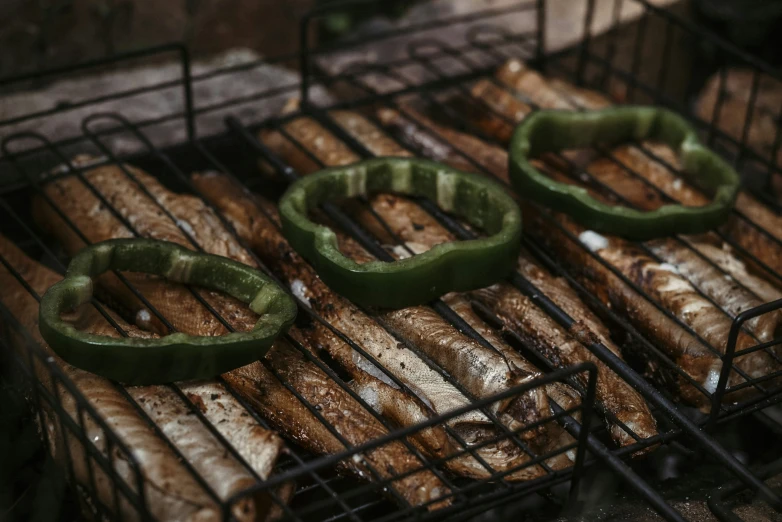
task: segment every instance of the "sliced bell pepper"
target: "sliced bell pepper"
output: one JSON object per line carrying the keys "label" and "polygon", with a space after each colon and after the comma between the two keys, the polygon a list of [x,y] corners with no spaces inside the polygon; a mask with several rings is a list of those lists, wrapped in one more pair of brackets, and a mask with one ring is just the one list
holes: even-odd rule
{"label": "sliced bell pepper", "polygon": [[[284,194],[279,205],[283,233],[294,249],[313,265],[321,278],[334,290],[361,305],[389,308],[397,308],[425,303],[449,291],[466,291],[490,285],[504,278],[513,270],[520,250],[521,229],[521,212],[514,200],[502,186],[484,177],[459,171],[435,162],[409,158],[384,157],[367,160],[343,167],[327,169],[298,180]],[[307,212],[326,202],[383,191],[426,197],[437,203],[442,209],[465,219],[470,225],[484,230],[490,235],[484,238],[440,244],[425,252],[408,258],[391,262],[377,261],[359,264],[343,255],[339,250],[335,233],[327,227],[311,222]]]}
{"label": "sliced bell pepper", "polygon": [[[39,320],[41,335],[58,355],[74,366],[128,384],[149,384],[210,377],[247,364],[264,356],[277,336],[287,331],[295,318],[297,309],[293,299],[267,276],[252,268],[224,257],[194,252],[173,243],[148,239],[117,239],[94,244],[82,250],[71,261],[64,279],[51,287],[44,295],[40,303]],[[79,331],[60,317],[62,313],[89,302],[93,296],[93,278],[109,270],[123,270],[160,275],[172,281],[223,291],[245,303],[260,316],[251,332],[235,332],[220,336],[190,336],[183,333],[176,333],[153,339],[107,337]]]}
{"label": "sliced bell pepper", "polygon": [[[720,157],[699,142],[696,132],[686,120],[672,111],[652,107],[628,106],[592,111],[574,111],[542,110],[527,116],[517,127],[510,143],[509,168],[512,185],[521,197],[532,199],[571,216],[584,226],[597,231],[641,240],[680,233],[685,234],[701,233],[719,226],[728,218],[740,187],[740,178],[734,169]],[[680,154],[684,174],[693,178],[699,188],[709,191],[713,194],[712,203],[699,207],[687,207],[676,204],[668,204],[652,211],[642,211],[622,206],[611,206],[596,200],[590,196],[585,188],[557,182],[540,172],[530,163],[530,159],[547,153],[598,145],[611,146],[635,140],[652,140],[664,142]]]}

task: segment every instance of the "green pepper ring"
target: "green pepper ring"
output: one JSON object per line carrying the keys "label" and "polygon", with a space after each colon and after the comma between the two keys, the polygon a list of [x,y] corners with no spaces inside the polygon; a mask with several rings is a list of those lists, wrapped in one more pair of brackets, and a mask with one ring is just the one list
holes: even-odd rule
{"label": "green pepper ring", "polygon": [[[265,275],[250,267],[224,257],[195,252],[173,243],[148,239],[116,239],[95,244],[84,249],[72,259],[64,279],[49,288],[40,301],[39,322],[41,334],[58,355],[74,366],[128,384],[149,384],[210,377],[247,364],[264,356],[277,336],[286,331],[295,318],[297,309],[293,299]],[[170,280],[223,291],[244,302],[260,316],[251,332],[198,337],[177,333],[154,339],[105,337],[80,331],[61,319],[61,314],[89,301],[93,293],[93,278],[108,270],[126,270],[165,276]]]}
{"label": "green pepper ring", "polygon": [[[360,305],[395,308],[422,304],[451,291],[465,291],[488,286],[509,275],[515,266],[520,249],[521,229],[521,212],[514,200],[502,186],[484,177],[459,171],[431,161],[398,157],[385,157],[367,160],[343,167],[327,169],[300,179],[289,188],[280,200],[279,207],[283,233],[293,248],[312,265],[327,285]],[[491,235],[485,238],[440,244],[421,254],[392,262],[376,261],[359,264],[343,255],[339,250],[335,233],[329,228],[312,222],[307,216],[307,212],[324,202],[382,191],[429,197],[444,210],[464,217],[471,225],[485,230]]]}
{"label": "green pepper ring", "polygon": [[[685,234],[703,233],[718,226],[728,218],[740,186],[740,177],[726,162],[699,142],[696,132],[685,119],[673,112],[660,108],[630,106],[591,111],[570,111],[548,110],[538,111],[530,115],[517,126],[510,143],[509,168],[512,185],[520,195],[540,202],[571,216],[584,226],[597,231],[641,240],[680,233]],[[664,142],[680,153],[684,172],[698,177],[703,187],[714,192],[713,202],[698,208],[667,204],[653,211],[641,211],[621,206],[611,206],[593,199],[584,188],[557,182],[540,172],[531,165],[529,158],[545,153],[600,144],[611,146],[633,139],[638,140],[650,139]]]}

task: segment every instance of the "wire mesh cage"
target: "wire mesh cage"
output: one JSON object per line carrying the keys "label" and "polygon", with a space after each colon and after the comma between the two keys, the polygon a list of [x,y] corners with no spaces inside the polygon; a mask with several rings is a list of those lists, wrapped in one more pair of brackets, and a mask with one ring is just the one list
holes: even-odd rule
{"label": "wire mesh cage", "polygon": [[[779,286],[776,182],[780,128],[770,146],[756,143],[755,121],[771,111],[762,92],[781,75],[708,32],[645,0],[615,0],[608,17],[596,15],[596,1],[585,1],[578,46],[549,52],[547,1],[519,1],[430,23],[412,24],[324,48],[310,49],[308,25],[328,11],[316,11],[302,21],[302,53],[195,73],[184,48],[172,45],[42,74],[53,78],[161,55],[177,55],[176,74],[162,82],[72,102],[3,120],[2,171],[5,176],[0,201],[5,244],[0,246],[4,355],[27,379],[45,444],[97,513],[114,519],[163,519],[181,516],[230,519],[377,520],[463,516],[570,481],[570,505],[578,505],[582,468],[601,461],[668,520],[684,519],[635,468],[634,461],[676,440],[713,459],[777,508],[780,498],[708,433],[716,427],[774,404],[782,398],[777,334],[773,328],[782,300],[747,283],[761,279]],[[512,128],[528,111],[543,108],[588,109],[626,102],[663,104],[692,118],[711,145],[729,157],[748,180],[727,225],[702,237],[684,236],[630,245],[646,265],[691,266],[691,299],[713,311],[721,333],[704,330],[642,277],[594,249],[556,214],[534,204],[523,248],[533,270],[522,267],[507,280],[507,293],[540,311],[541,324],[583,347],[582,365],[562,362],[560,345],[548,345],[503,312],[504,300],[449,295],[408,316],[361,309],[333,295],[281,238],[273,199],[290,183],[312,171],[375,156],[416,154],[507,181],[505,150]],[[130,388],[85,374],[55,358],[37,333],[37,302],[80,246],[113,237],[158,237],[256,265],[291,290],[299,305],[298,323],[268,358],[210,381]],[[101,283],[105,289],[80,316],[81,326],[123,336],[140,335],[138,325],[157,335],[207,326],[212,334],[237,330],[242,314],[204,289],[151,286],[137,275],[117,272]],[[698,188],[683,184],[676,158],[645,142],[614,149],[597,148],[586,164],[570,153],[545,159],[545,168],[613,202],[642,209],[669,202],[697,203]],[[318,218],[341,231],[343,244],[382,261],[413,254],[422,228],[453,239],[471,239],[477,234],[424,198],[406,202],[365,199],[346,206],[324,206]],[[740,133],[720,120],[721,106],[735,101],[725,68],[710,77],[673,78],[674,46],[706,38],[751,75]],[[282,65],[299,65],[302,81],[282,82],[216,102],[202,102],[199,87]],[[458,367],[469,350],[527,373],[492,389]],[[597,378],[608,372],[637,395],[653,417],[651,428],[621,413]],[[174,110],[130,118],[122,109],[149,97],[177,97]],[[424,378],[443,382],[451,402],[431,399],[397,359],[419,364]],[[737,308],[708,284],[729,279],[732,293],[754,296],[751,308]],[[705,377],[678,355],[682,346],[696,347],[710,365]],[[589,313],[582,315],[545,284],[562,280]],[[653,30],[665,35],[655,68],[646,62],[647,37]],[[422,217],[408,229],[390,219],[385,203]],[[225,121],[225,130],[216,136],[203,132],[204,121]],[[635,39],[629,53],[620,45],[629,17]],[[715,105],[693,97],[704,86],[716,91]],[[756,275],[753,279],[740,277],[727,252]],[[607,325],[605,338],[584,326],[584,318]],[[40,75],[3,80],[2,87],[24,85]],[[241,204],[250,221],[238,220],[229,204]],[[676,330],[691,344],[672,343],[664,335]],[[634,360],[626,363],[614,348],[615,338]],[[60,124],[66,131],[54,142],[45,135]],[[274,106],[275,115],[244,109],[258,105]],[[438,347],[437,338],[450,339],[461,351]],[[617,185],[609,172],[620,172],[627,183]],[[688,404],[703,412],[693,420]]]}

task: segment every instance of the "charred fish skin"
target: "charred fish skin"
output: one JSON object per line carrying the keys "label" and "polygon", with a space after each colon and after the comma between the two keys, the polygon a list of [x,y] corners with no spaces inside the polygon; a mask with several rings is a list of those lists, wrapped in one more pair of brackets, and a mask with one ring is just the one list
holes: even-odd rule
{"label": "charred fish skin", "polygon": [[[697,287],[734,317],[741,312],[782,297],[782,293],[769,281],[760,278],[748,272],[744,263],[714,232],[678,237],[679,245],[675,239],[663,239],[647,242],[646,246],[667,263],[673,265]],[[587,165],[587,172],[642,210],[653,210],[667,203],[660,194],[640,180],[628,176],[623,167],[615,162],[607,159],[599,159]],[[678,186],[672,173],[643,155],[637,148],[621,147],[614,150],[613,154],[624,165],[629,166],[656,187],[676,186],[681,196],[674,199],[705,205],[706,198],[679,182]],[[782,312],[775,311],[757,318],[750,322],[753,333],[763,342],[772,340],[782,318]],[[671,162],[677,161],[669,149],[653,144],[647,144],[655,153]]]}
{"label": "charred fish skin", "polygon": [[[255,266],[254,260],[241,246],[213,212],[203,201],[190,195],[180,195],[169,191],[153,177],[137,169],[133,170],[136,181],[130,179],[116,167],[109,171],[104,170],[97,174],[91,171],[84,174],[90,181],[108,194],[107,200],[114,203],[119,202],[119,210],[127,221],[139,225],[149,236],[171,240],[190,248],[197,246],[210,253],[221,255]],[[215,292],[207,299],[217,313],[238,331],[247,331],[252,328],[257,317],[245,306]],[[171,321],[178,330],[193,335],[214,335],[226,330],[215,325],[216,318],[210,314],[208,324],[201,314],[194,317],[183,317],[181,312]],[[183,286],[156,280],[157,285],[166,285],[167,292],[177,295],[181,301],[170,302],[161,298],[161,292],[154,292],[146,298],[165,315],[183,303],[188,303],[189,294]],[[257,406],[259,394],[269,397],[270,392],[259,385],[256,389],[247,386],[246,379],[236,379],[235,371],[222,375],[228,383],[242,383],[243,398]],[[420,503],[421,494],[409,481],[400,480],[392,487],[412,503]],[[447,494],[447,488],[428,470],[415,475],[419,481],[426,479],[431,490]],[[396,451],[388,455],[384,454],[386,447],[373,452],[389,461],[389,465],[399,459],[395,469],[409,469],[409,464],[401,459],[405,456]],[[330,405],[331,409],[354,410],[356,416],[367,414],[358,403],[346,395],[340,405]],[[93,215],[90,223],[74,217],[86,235],[91,236],[91,222],[98,220],[97,228],[104,226],[110,215],[101,212],[99,220]],[[345,432],[353,429],[352,424],[342,421],[343,416],[335,415],[336,429],[344,436]],[[310,421],[304,424],[314,438],[323,432]],[[296,428],[289,425],[284,431],[294,437]],[[59,200],[65,206],[77,204],[71,200]],[[338,389],[338,384],[330,380],[330,387]],[[60,183],[71,178],[63,178],[52,183]],[[144,192],[148,192],[156,201],[151,200]],[[130,199],[130,204],[120,203]]]}
{"label": "charred fish skin", "polygon": [[[290,285],[293,293],[341,332],[352,339],[407,387],[423,403],[438,415],[469,404],[469,400],[409,349],[363,312],[330,290],[317,276],[313,269],[294,252],[279,232],[279,220],[273,205],[244,191],[224,175],[211,173],[193,175],[193,182],[220,210],[232,223],[239,236],[244,238],[271,269]],[[484,446],[477,452],[490,469],[469,455],[449,459],[446,465],[455,474],[484,479],[495,472],[513,471],[506,480],[525,480],[539,476],[542,471],[538,467],[523,468],[529,457],[514,446],[502,441],[504,456],[499,456],[497,444]],[[303,329],[301,334],[323,348],[361,383],[369,377],[393,387],[397,386],[386,374],[328,330],[315,325],[310,331]],[[448,425],[464,439],[482,434],[475,442],[498,433],[485,434],[486,429],[493,426],[481,412],[471,412],[451,420]],[[419,403],[405,394],[396,396],[404,399],[404,408],[386,403],[377,405],[377,411],[392,408],[392,418],[410,425],[423,418],[418,417]],[[459,443],[449,440],[444,447],[442,436],[435,433],[433,437],[421,441],[428,453],[439,457],[444,450],[448,456],[451,451],[463,449]],[[405,410],[403,418],[399,417],[401,408]],[[384,399],[386,394],[380,394],[377,399]]]}
{"label": "charred fish skin", "polygon": [[[218,506],[195,481],[166,444],[139,415],[133,406],[112,383],[107,380],[71,366],[60,359],[49,349],[38,332],[38,302],[15,278],[7,269],[1,268],[0,281],[5,290],[0,298],[2,303],[86,398],[113,432],[117,434],[137,460],[143,475],[147,506],[151,514],[162,519],[181,520],[219,520]],[[86,450],[79,441],[61,432],[54,420],[58,414],[49,410],[50,426],[46,427],[53,445],[50,449],[57,460],[64,461],[68,453],[76,480],[92,491],[89,475],[94,475],[96,495],[107,506],[113,506],[113,480],[98,466],[88,463]],[[0,236],[0,254],[39,295],[60,279],[59,275],[31,260],[6,238]],[[106,457],[110,459],[116,472],[132,489],[136,489],[135,474],[117,448],[109,456],[107,442],[103,430],[89,415],[84,415],[85,434]],[[32,368],[50,393],[58,393],[65,411],[79,424],[79,418],[75,398],[61,389],[55,390],[46,376],[47,372],[43,365]],[[76,318],[79,325],[101,334],[118,334],[105,320],[91,309],[85,309],[82,316]],[[119,509],[127,520],[138,520],[139,512],[121,495]],[[20,352],[30,349],[18,334],[10,339]],[[128,334],[146,336],[128,325],[122,324]]]}
{"label": "charred fish skin", "polygon": [[[565,281],[555,278],[524,253],[519,259],[519,272],[577,321],[578,331],[567,332],[515,288],[503,283],[473,292],[470,296],[490,308],[513,331],[558,366],[567,366],[586,361],[594,362],[598,367],[597,398],[641,439],[657,435],[656,422],[644,400],[634,389],[597,359],[591,352],[575,338],[583,331],[591,332],[586,338],[597,339],[621,358],[619,347],[611,340],[608,330],[580,299]],[[483,167],[501,179],[507,179],[507,156],[504,151],[470,136],[437,124],[408,105],[405,119],[399,112],[382,109],[381,121],[386,125],[406,126],[410,133],[425,133],[434,129],[437,135],[478,161]],[[406,204],[404,199],[380,194],[372,199],[374,211],[393,223],[396,234],[410,246],[423,250],[436,244],[454,240],[453,236],[446,231],[419,207]],[[613,438],[620,444],[632,444],[636,440],[617,424],[610,427]],[[452,151],[450,156],[440,158],[448,163],[464,160]],[[361,221],[367,228],[372,226],[368,218]],[[380,227],[373,227],[372,231],[377,234],[381,233]]]}
{"label": "charred fish skin", "polygon": [[[782,218],[744,191],[739,193],[736,203],[736,208],[742,216],[732,215],[721,230],[740,246],[756,257],[762,264],[779,273],[782,268],[782,248],[779,243],[782,238]],[[682,177],[678,176],[670,169],[635,148],[624,147],[616,150],[615,155],[618,161],[629,166],[643,179],[659,190],[665,195],[685,205],[696,206],[705,204],[709,201],[707,197],[695,188]],[[674,169],[680,169],[680,162],[676,155],[667,147],[654,144],[645,144],[645,149]],[[779,280],[764,267],[749,259],[752,272],[765,279],[764,284],[770,286]],[[759,296],[765,293],[762,289],[757,292]],[[711,233],[706,235],[711,238],[717,235]]]}
{"label": "charred fish skin", "polygon": [[[731,326],[731,318],[697,291],[690,282],[669,265],[660,262],[636,246],[618,238],[601,236],[585,229],[565,216],[554,216],[561,229],[546,222],[539,214],[532,217],[541,229],[540,240],[567,260],[580,273],[583,283],[606,303],[625,313],[635,326],[649,337],[656,340],[687,374],[706,392],[713,393],[716,389],[722,364],[719,355],[724,352]],[[754,378],[765,375],[775,364],[771,356],[764,352],[756,352],[737,358],[734,362],[737,368]],[[709,398],[685,380],[681,380],[683,398],[704,409],[709,409]],[[756,343],[746,333],[740,332],[736,350],[749,348]],[[545,166],[546,174],[560,181],[567,181],[567,176]],[[728,384],[736,384],[744,381],[736,372],[732,372]],[[657,303],[674,316],[672,320],[652,304]],[[730,396],[731,401],[747,395],[749,390]],[[609,267],[613,267],[620,275],[615,274]],[[599,262],[598,258],[606,262],[607,266]],[[636,288],[648,297],[641,295]]]}
{"label": "charred fish skin", "polygon": [[238,453],[260,478],[265,479],[269,478],[279,457],[285,450],[285,443],[278,434],[259,425],[256,421],[222,383],[210,380],[206,381],[192,381],[177,384],[193,405],[198,408],[219,433],[232,444]]}

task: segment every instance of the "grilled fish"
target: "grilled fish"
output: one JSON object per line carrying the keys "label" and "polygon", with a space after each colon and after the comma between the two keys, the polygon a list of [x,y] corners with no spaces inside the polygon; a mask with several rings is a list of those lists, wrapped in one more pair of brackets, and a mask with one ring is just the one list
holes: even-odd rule
{"label": "grilled fish", "polygon": [[[113,238],[134,236],[130,226],[140,235],[173,242],[192,248],[191,240],[203,242],[213,253],[232,257],[242,262],[252,262],[250,257],[217,228],[218,218],[197,198],[185,195],[180,202],[192,205],[193,212],[178,221],[170,220],[135,180],[146,182],[144,189],[163,203],[168,192],[148,175],[127,165],[128,176],[118,166],[97,167],[84,175],[85,183],[76,176],[59,177],[44,186],[46,198],[37,196],[33,202],[33,215],[40,226],[57,237],[71,256],[85,246],[81,234],[91,243]],[[116,275],[107,273],[98,280],[112,302],[120,303],[142,329],[166,334],[168,330],[146,304],[151,303],[176,330],[206,335],[215,335],[228,332],[223,324],[184,287],[146,274],[130,273],[123,275],[148,302],[143,302]],[[197,383],[179,384],[180,388],[200,409],[262,478],[267,477],[283,447],[283,442],[277,435],[256,425],[236,399],[219,382],[204,381]],[[248,330],[255,324],[256,316],[243,303],[217,292],[199,289],[198,294],[237,329]],[[84,165],[96,160],[88,157],[80,157],[71,162],[75,165]],[[69,222],[62,218],[58,210],[68,217]],[[217,394],[220,400],[211,399]]]}
{"label": "grilled fish", "polygon": [[[596,358],[578,339],[598,340],[620,357],[620,352],[604,325],[586,306],[564,280],[554,277],[533,260],[528,253],[523,252],[518,261],[518,271],[578,322],[573,332],[567,332],[518,290],[510,285],[501,283],[472,293],[472,297],[487,306],[504,321],[506,325],[555,364],[562,367],[590,361],[599,366],[597,396],[606,409],[642,439],[656,435],[656,423],[645,402],[630,386]],[[441,153],[438,159],[457,167],[466,158],[453,152],[458,149],[476,162],[470,165],[474,171],[476,166],[507,180],[507,158],[503,151],[473,137],[435,123],[408,105],[403,105],[407,118],[390,109],[379,109],[379,119],[389,128],[409,135],[433,133],[452,147],[450,154]],[[373,197],[373,210],[391,223],[397,236],[420,250],[425,250],[436,244],[456,239],[425,212],[401,198],[385,195]],[[619,444],[631,444],[636,440],[617,424],[608,423],[613,437]],[[373,228],[367,218],[361,222],[376,234],[385,233],[379,228]],[[422,150],[427,157],[430,151]]]}
{"label": "grilled fish", "polygon": [[[738,195],[735,206],[737,212],[732,215],[722,229],[736,244],[758,258],[762,264],[750,263],[752,272],[779,285],[782,281],[777,275],[782,268],[782,218],[743,190]],[[690,206],[701,206],[708,203],[709,199],[684,179],[676,174],[680,169],[680,161],[669,147],[657,144],[647,143],[644,148],[667,165],[672,165],[671,169],[650,158],[645,152],[637,148],[627,147],[620,147],[611,151],[618,161],[634,170],[643,179],[669,197]],[[611,167],[601,167],[606,170]],[[771,271],[762,266],[766,265]]]}
{"label": "grilled fish", "polygon": [[[297,297],[342,334],[352,339],[370,356],[384,366],[382,370],[331,331],[315,322],[309,329],[302,329],[302,334],[310,337],[312,344],[322,346],[362,387],[356,390],[378,411],[388,415],[401,425],[409,426],[434,414],[443,414],[469,404],[468,398],[424,362],[419,356],[393,336],[374,319],[329,289],[317,276],[314,270],[293,251],[279,231],[276,211],[271,204],[244,191],[224,175],[217,173],[205,173],[193,175],[193,182],[231,221],[240,237],[245,238],[264,263],[286,282]],[[437,457],[449,456],[461,446],[454,436],[468,441],[493,426],[481,412],[470,412],[451,420],[448,424],[453,431],[448,436],[438,432],[420,441],[425,450]],[[476,450],[480,459],[499,472],[513,471],[515,467],[523,466],[528,458],[516,448],[505,448],[505,455],[500,454],[496,443]],[[491,472],[474,458],[466,456],[449,460],[447,466],[455,473],[478,478],[489,476]],[[524,479],[539,475],[542,470],[528,468],[512,473],[507,479]],[[374,378],[386,384],[380,390],[363,387]],[[411,392],[403,394],[402,387]]]}
{"label": "grilled fish", "polygon": [[[113,432],[122,440],[138,463],[144,482],[144,492],[150,512],[156,518],[168,520],[218,520],[220,516],[217,505],[193,478],[162,439],[157,435],[118,388],[108,380],[68,365],[53,353],[41,337],[38,328],[38,300],[5,268],[0,268],[0,281],[4,289],[0,301],[18,322],[43,349],[51,360],[85,397]],[[113,481],[101,467],[88,462],[86,448],[72,435],[61,432],[55,411],[49,408],[47,425],[52,453],[56,459],[67,463],[68,455],[77,481],[96,494],[99,500],[109,507],[113,505]],[[215,453],[215,444],[201,431],[189,434],[168,431],[167,435],[175,445],[186,452],[189,444],[197,441],[204,446],[198,460],[193,461],[194,466],[204,472],[210,485],[217,486],[223,480],[222,493],[232,494],[254,482],[247,473],[241,474],[219,450]],[[39,296],[62,277],[30,259],[5,238],[0,238],[0,254]],[[114,471],[133,490],[137,492],[134,470],[127,463],[127,457],[115,447],[112,453],[102,429],[89,415],[84,415],[85,436],[105,456],[111,460]],[[75,326],[97,334],[118,336],[117,331],[88,304],[77,315],[71,314]],[[79,424],[79,415],[74,397],[58,386],[56,391],[43,364],[36,364],[34,371],[49,393],[58,395],[65,413]],[[139,514],[124,496],[120,496],[118,508],[126,520],[139,520]],[[18,331],[10,337],[21,354],[31,348]],[[157,387],[129,390],[131,396],[142,398],[148,393],[157,396]],[[115,318],[129,335],[141,337],[150,336]],[[166,405],[177,404],[170,396],[163,394],[157,399]],[[181,413],[171,421],[187,417]],[[209,472],[206,463],[217,468]],[[94,490],[90,483],[90,475],[94,477]],[[241,516],[246,506],[234,514]]]}
{"label": "grilled fish", "polygon": [[[497,79],[508,88],[499,87],[487,81],[477,84],[472,94],[501,114],[518,121],[528,112],[529,107],[506,89],[510,88],[542,108],[572,108],[576,107],[601,108],[610,105],[610,101],[599,93],[575,87],[563,81],[555,80],[546,81],[537,73],[531,70],[518,60],[511,60],[497,71]],[[735,205],[739,213],[732,215],[725,227],[725,232],[740,246],[755,256],[770,269],[750,263],[752,271],[764,278],[776,282],[780,281],[775,274],[782,273],[782,218],[745,191],[741,191]],[[628,167],[655,186],[668,196],[685,205],[698,206],[707,203],[709,199],[676,173],[681,171],[681,165],[677,157],[668,146],[645,141],[642,147],[622,146],[613,149],[610,154],[623,166],[615,165],[619,170]],[[495,116],[484,116],[475,121],[504,144],[509,140],[513,126]],[[629,175],[625,175],[617,188],[627,187]],[[600,161],[604,164],[613,162],[605,159]],[[486,124],[480,124],[486,119],[491,121]],[[736,266],[733,262],[725,266]],[[739,271],[731,277],[740,275]]]}
{"label": "grilled fish", "polygon": [[[782,107],[782,82],[768,75],[757,72],[750,69],[731,68],[717,73],[708,79],[697,100],[695,109],[698,116],[723,131],[731,138],[739,143],[745,142],[746,146],[759,154],[763,158],[779,164],[782,160],[782,150],[777,142],[780,125],[780,107]],[[772,174],[772,186],[778,198],[782,185],[779,174]],[[735,150],[735,145],[719,140],[731,150]],[[749,125],[745,132],[745,126],[749,121]]]}
{"label": "grilled fish", "polygon": [[[656,340],[688,375],[701,387],[710,393],[716,389],[721,364],[708,345],[724,352],[731,320],[694,289],[690,282],[678,274],[671,272],[671,266],[657,261],[640,250],[616,238],[603,238],[583,229],[564,216],[557,216],[558,227],[533,212],[535,225],[532,229],[539,233],[539,237],[580,272],[582,281],[590,291],[615,309],[620,310],[647,336]],[[683,329],[625,283],[620,277],[594,258],[578,241],[570,238],[581,238],[594,248],[595,253],[681,320],[692,332]],[[746,356],[737,361],[738,367],[754,377],[767,374],[775,364],[767,353]],[[699,406],[708,407],[706,396],[684,378],[678,378],[682,397]],[[755,344],[747,334],[741,334],[737,346],[738,350]],[[734,384],[744,380],[734,373],[729,381]],[[538,165],[553,177],[557,177],[558,173]],[[505,157],[505,152],[496,147],[496,153]],[[560,181],[568,179],[559,174]]]}
{"label": "grilled fish", "polygon": [[[772,284],[748,273],[743,267],[743,262],[729,251],[714,246],[722,243],[716,234],[708,233],[696,235],[688,235],[677,238],[663,238],[646,242],[645,247],[657,257],[672,266],[702,292],[711,299],[732,318],[745,311],[777,298],[781,294]],[[627,175],[623,168],[612,161],[602,158],[589,163],[585,170],[603,184],[638,208],[652,211],[665,203],[658,193],[640,180]],[[762,342],[772,341],[780,329],[782,321],[782,312],[774,311],[748,321],[749,330]],[[631,166],[634,170],[639,172],[654,164],[649,160]],[[608,194],[600,194],[592,190],[593,196],[611,202]],[[570,183],[576,183],[575,179],[570,179]],[[731,269],[725,271],[724,265]]]}
{"label": "grilled fish", "polygon": [[[147,236],[170,240],[191,248],[196,245],[210,253],[221,255],[255,266],[254,259],[243,249],[208,206],[200,198],[172,193],[151,176],[137,169],[132,170],[137,181],[130,180],[117,166],[86,172],[85,177],[112,196],[109,200],[116,203],[128,201],[133,204],[120,204],[118,209],[128,222],[141,226]],[[301,378],[294,388],[304,396],[312,390],[320,388],[323,396],[327,394],[339,400],[320,403],[322,414],[334,422],[334,430],[353,444],[367,441],[364,436],[385,428],[333,381],[328,380],[315,366],[296,375]],[[150,293],[144,294],[151,304],[170,319],[175,328],[191,335],[214,335],[226,330],[213,316],[200,313],[186,287],[155,279],[149,286]],[[272,386],[277,353],[287,353],[288,347],[283,346],[270,352],[267,358],[269,368],[260,362],[223,374],[223,379],[240,392],[245,400],[256,406],[263,403],[276,404],[278,408],[292,399],[291,393],[280,382]],[[327,431],[313,415],[296,418],[275,416],[275,424],[292,438],[314,451],[329,447],[330,441],[320,440]],[[421,504],[423,483],[429,493],[427,502],[447,493],[447,488],[428,470],[394,482],[391,487],[412,504]],[[216,312],[238,331],[249,331],[258,317],[241,303],[216,292],[201,292]],[[50,182],[45,188],[58,206],[92,208],[86,186],[79,190],[76,178],[62,178]],[[397,472],[412,471],[412,455],[402,452],[399,446],[389,445],[375,451],[368,459],[384,470],[393,469]],[[69,216],[91,240],[112,221],[112,216],[104,210],[89,214],[74,212]],[[356,466],[352,461],[344,464],[345,468],[367,478],[366,466]],[[186,317],[176,309],[182,304],[189,310],[192,304],[199,320]],[[360,420],[361,425],[373,428],[357,432],[352,419]],[[303,370],[312,364],[303,360],[299,365]],[[122,234],[124,229],[115,228],[113,233]],[[66,192],[60,191],[62,184],[70,189]],[[165,286],[165,291],[158,290],[158,286]],[[65,241],[71,236],[63,234]],[[265,407],[261,412],[270,413]],[[207,400],[199,404],[209,405]]]}
{"label": "grilled fish", "polygon": [[[721,365],[719,359],[696,335],[683,329],[630,287],[619,277],[592,256],[574,237],[595,238],[592,232],[582,236],[585,231],[563,216],[557,216],[558,227],[527,208],[536,225],[531,229],[539,233],[539,237],[580,272],[582,281],[592,293],[601,297],[603,301],[626,314],[639,329],[659,342],[697,384],[707,391],[715,391]],[[668,267],[626,243],[614,238],[603,238],[599,235],[597,243],[610,248],[595,248],[597,254],[614,266],[626,277],[664,306],[718,350],[724,350],[730,325],[730,319],[696,291],[686,279],[670,271]],[[750,359],[738,359],[738,366],[752,376],[766,375],[775,363],[764,353]],[[681,395],[698,406],[709,407],[706,397],[684,378],[680,379]],[[503,166],[507,157],[505,151],[487,144],[500,158],[494,164]],[[754,344],[747,334],[741,334],[737,349],[746,348]],[[539,163],[539,167],[556,177],[557,173]],[[730,382],[735,383],[743,381],[735,373]],[[500,178],[507,179],[507,171],[495,173]]]}
{"label": "grilled fish", "polygon": [[[250,262],[243,251],[228,251],[227,231],[221,237],[212,235],[216,218],[200,200],[187,195],[185,199],[193,206],[192,222],[178,219],[170,219],[155,201],[146,195],[136,180],[144,179],[148,192],[160,195],[161,185],[131,166],[125,166],[129,176],[120,167],[112,165],[94,168],[83,175],[84,182],[79,176],[67,175],[55,178],[44,186],[45,198],[37,195],[33,201],[33,216],[40,227],[60,240],[69,255],[73,255],[85,246],[81,233],[92,243],[112,238],[133,237],[135,232],[140,236],[174,242],[193,249],[193,241],[202,242],[215,254],[228,256],[243,262]],[[124,276],[168,320],[175,330],[203,335],[218,335],[227,333],[225,326],[193,295],[189,295],[182,285],[169,283],[156,276],[129,273]],[[150,308],[115,275],[108,273],[99,278],[100,286],[129,313],[134,316],[138,327],[161,334],[168,333],[168,329]],[[199,290],[198,294],[211,306],[224,312],[224,316],[233,327],[239,330],[251,329],[256,319],[255,315],[239,301],[218,292]],[[60,216],[60,212],[66,215],[75,228]],[[89,161],[81,157],[77,164]]]}
{"label": "grilled fish", "polygon": [[[319,368],[310,362],[286,341],[276,341],[265,359],[267,364],[257,362],[235,370],[228,379],[232,386],[275,426],[309,450],[316,453],[331,454],[343,452],[350,447],[365,443],[389,434],[383,425]],[[390,480],[389,487],[412,506],[426,504],[430,510],[450,504],[449,490],[432,472],[422,468],[426,463],[417,458],[400,441],[393,441],[373,450],[340,461],[339,466],[365,479]],[[283,383],[287,383],[302,399],[297,398]],[[404,473],[412,473],[401,479],[394,478]],[[308,404],[318,415],[308,409]]]}

